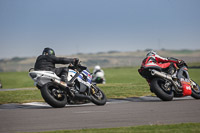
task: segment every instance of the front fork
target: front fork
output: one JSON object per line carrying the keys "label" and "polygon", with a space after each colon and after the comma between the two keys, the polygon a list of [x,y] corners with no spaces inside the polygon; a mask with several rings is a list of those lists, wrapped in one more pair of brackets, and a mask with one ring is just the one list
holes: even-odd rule
{"label": "front fork", "polygon": [[91,86],[91,90],[92,94],[95,94],[96,93],[94,87],[93,83]]}

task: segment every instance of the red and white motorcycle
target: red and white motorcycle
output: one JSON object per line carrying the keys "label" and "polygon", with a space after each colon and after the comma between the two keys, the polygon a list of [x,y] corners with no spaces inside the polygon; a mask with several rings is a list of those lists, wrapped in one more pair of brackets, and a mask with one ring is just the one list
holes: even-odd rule
{"label": "red and white motorcycle", "polygon": [[196,99],[200,99],[200,87],[196,82],[191,79],[190,78],[189,76],[187,64],[184,62],[182,66],[179,66],[179,67],[176,71],[175,75],[169,74],[166,69],[164,69],[153,63],[148,63],[144,65],[142,65],[140,69],[137,71],[139,72],[141,76],[145,78],[149,84],[151,92],[155,93],[157,97],[164,101],[169,101],[173,100],[173,96],[174,97],[191,96]]}

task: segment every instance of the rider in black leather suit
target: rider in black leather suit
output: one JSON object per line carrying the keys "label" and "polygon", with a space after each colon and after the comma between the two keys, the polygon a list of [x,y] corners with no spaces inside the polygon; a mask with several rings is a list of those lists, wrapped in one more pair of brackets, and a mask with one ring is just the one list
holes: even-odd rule
{"label": "rider in black leather suit", "polygon": [[72,86],[73,84],[67,80],[68,70],[68,68],[67,67],[63,67],[57,68],[56,69],[55,64],[70,64],[70,63],[74,65],[78,64],[79,60],[78,58],[70,58],[56,57],[55,54],[54,50],[50,48],[45,48],[43,51],[42,55],[38,56],[34,67],[35,70],[39,70],[52,71],[56,73],[60,78],[61,76],[61,80],[67,83],[68,86]]}

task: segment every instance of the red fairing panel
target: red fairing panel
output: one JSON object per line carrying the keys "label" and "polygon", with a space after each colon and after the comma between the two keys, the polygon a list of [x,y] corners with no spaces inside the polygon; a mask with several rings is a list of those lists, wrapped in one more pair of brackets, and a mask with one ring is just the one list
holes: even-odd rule
{"label": "red fairing panel", "polygon": [[190,96],[192,93],[192,91],[191,87],[190,82],[180,82],[182,83],[183,91],[183,96]]}

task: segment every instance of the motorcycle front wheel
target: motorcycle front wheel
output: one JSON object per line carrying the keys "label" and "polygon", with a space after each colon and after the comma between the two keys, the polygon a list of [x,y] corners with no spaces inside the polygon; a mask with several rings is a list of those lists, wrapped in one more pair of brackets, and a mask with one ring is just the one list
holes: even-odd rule
{"label": "motorcycle front wheel", "polygon": [[58,86],[51,82],[48,83],[42,86],[41,90],[40,88],[41,94],[42,96],[45,101],[46,102],[50,105],[55,108],[60,108],[65,107],[65,106],[67,103],[67,96],[64,94],[60,93],[61,91]]}
{"label": "motorcycle front wheel", "polygon": [[173,100],[174,94],[174,92],[173,92],[171,87],[173,86],[169,86],[166,88],[165,84],[166,84],[165,80],[161,78],[156,78],[152,80],[151,83],[151,87],[153,90],[153,91],[156,95],[158,97],[162,100],[165,101],[169,101]]}
{"label": "motorcycle front wheel", "polygon": [[107,99],[105,95],[101,89],[95,85],[92,85],[91,88],[91,100],[94,104],[99,105],[105,105],[107,101]]}
{"label": "motorcycle front wheel", "polygon": [[191,96],[196,99],[200,99],[200,87],[197,83],[192,80],[191,79],[192,92]]}

